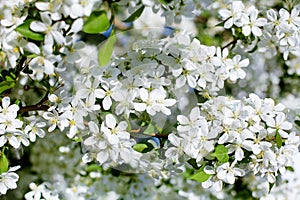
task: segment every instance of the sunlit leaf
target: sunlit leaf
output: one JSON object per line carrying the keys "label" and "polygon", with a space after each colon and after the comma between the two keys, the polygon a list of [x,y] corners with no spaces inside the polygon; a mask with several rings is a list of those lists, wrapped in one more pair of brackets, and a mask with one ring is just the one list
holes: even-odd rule
{"label": "sunlit leaf", "polygon": [[8,171],[8,167],[9,165],[8,160],[5,154],[4,155],[4,151],[3,149],[0,153],[0,174],[1,174]]}
{"label": "sunlit leaf", "polygon": [[83,26],[83,32],[90,34],[95,34],[106,31],[110,26],[110,23],[108,18],[107,17],[106,13],[103,11],[94,11],[88,18],[85,22]]}
{"label": "sunlit leaf", "polygon": [[28,20],[27,20],[23,23],[17,27],[16,27],[15,31],[19,32],[22,35],[26,38],[27,38],[37,41],[43,41],[44,39],[44,35],[42,33],[38,33],[31,30],[30,28],[30,24],[33,20],[34,19],[30,19]]}
{"label": "sunlit leaf", "polygon": [[134,150],[140,152],[141,152],[149,147],[145,144],[143,143],[140,144],[135,144],[133,147]]}
{"label": "sunlit leaf", "polygon": [[211,155],[214,156],[217,158],[218,162],[219,161],[222,163],[224,163],[228,162],[229,158],[228,153],[228,149],[223,145],[218,145],[215,150],[215,152]]}
{"label": "sunlit leaf", "polygon": [[145,7],[144,5],[141,5],[136,11],[131,14],[128,18],[123,21],[124,22],[130,22],[134,21],[138,18],[139,18],[141,14],[142,14]]}
{"label": "sunlit leaf", "polygon": [[7,76],[5,81],[2,81],[0,84],[0,94],[9,89],[13,88],[15,85],[15,79],[14,81],[11,77]]}
{"label": "sunlit leaf", "polygon": [[117,40],[117,39],[114,33],[112,33],[112,34],[103,44],[100,48],[98,54],[98,61],[100,66],[104,66],[108,64],[111,58],[113,52],[114,46]]}
{"label": "sunlit leaf", "polygon": [[276,131],[276,137],[275,135],[276,139],[276,143],[278,148],[280,148],[281,147],[283,142],[281,137],[278,131]]}
{"label": "sunlit leaf", "polygon": [[212,175],[210,174],[205,173],[204,170],[205,164],[203,164],[199,170],[199,171],[194,174],[188,178],[194,180],[195,180],[199,182],[204,182],[208,180]]}

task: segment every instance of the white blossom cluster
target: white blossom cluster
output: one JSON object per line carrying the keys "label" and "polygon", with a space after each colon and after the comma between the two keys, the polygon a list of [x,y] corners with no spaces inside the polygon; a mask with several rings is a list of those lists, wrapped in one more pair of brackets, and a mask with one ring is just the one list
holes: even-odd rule
{"label": "white blossom cluster", "polygon": [[[84,157],[85,162],[89,162],[95,159],[101,164],[107,166],[126,163],[136,168],[140,162],[142,155],[131,148],[137,143],[131,136],[130,127],[136,126],[131,118],[134,114],[138,119],[146,114],[151,118],[159,114],[165,119],[172,114],[172,109],[177,102],[174,95],[173,90],[181,90],[187,92],[191,87],[200,92],[205,97],[215,96],[224,85],[224,81],[228,79],[233,82],[246,76],[242,68],[249,64],[249,59],[241,59],[240,54],[230,58],[226,49],[222,51],[218,48],[201,45],[199,41],[195,39],[191,41],[189,36],[179,33],[174,38],[163,40],[156,46],[141,44],[136,44],[136,50],[128,52],[126,56],[117,58],[110,65],[100,69],[96,66],[91,66],[92,75],[83,75],[75,84],[76,92],[68,106],[58,107],[54,104],[50,111],[44,113],[43,117],[50,122],[50,133],[57,125],[61,131],[68,127],[68,138],[83,137],[83,143],[87,151]],[[79,130],[88,130],[87,135],[80,134]],[[102,110],[108,111],[114,114],[102,114]],[[176,45],[183,45],[179,50]],[[100,126],[98,120],[100,115],[101,120]],[[55,96],[49,100],[55,101]]]}
{"label": "white blossom cluster", "polygon": [[[250,172],[267,178],[270,183],[274,183],[276,174],[285,172],[285,167],[293,165],[292,158],[298,151],[298,137],[293,133],[289,135],[286,131],[292,129],[292,124],[287,121],[284,113],[282,112],[285,107],[281,104],[275,105],[273,100],[267,98],[263,100],[254,94],[250,94],[249,98],[242,101],[238,100],[234,100],[221,96],[206,102],[202,105],[201,114],[199,107],[193,108],[188,116],[180,115],[176,116],[179,124],[177,128],[178,134],[169,134],[169,139],[173,147],[168,148],[166,152],[166,157],[174,162],[182,162],[183,155],[185,159],[194,158],[199,165],[205,161],[206,165],[204,171],[208,174],[212,174],[211,178],[202,184],[204,188],[213,186],[217,191],[221,191],[222,187],[222,182],[233,184],[238,176],[244,176]],[[216,144],[225,145],[228,149],[228,154],[232,156],[232,160],[223,164],[216,162],[209,164],[211,159],[211,153],[214,151]],[[278,145],[275,139],[277,133],[285,141],[285,145]],[[246,165],[242,160],[249,159]]]}
{"label": "white blossom cluster", "polygon": [[[127,199],[129,200],[133,198],[154,199],[170,198],[175,199],[188,199],[189,195],[209,199],[209,195],[213,195],[213,192],[205,191],[197,182],[191,181],[186,185],[184,178],[180,176],[167,179],[171,182],[167,185],[163,183],[163,180],[156,180],[144,173],[129,174],[121,172],[117,175],[113,175],[103,170],[97,165],[86,166],[81,160],[80,149],[79,145],[69,145],[67,137],[58,133],[55,137],[48,135],[46,139],[37,141],[33,146],[31,153],[33,155],[32,162],[35,166],[34,171],[43,175],[42,178],[45,182],[39,184],[32,182],[29,185],[29,190],[25,195],[25,199],[43,198],[46,199],[62,199],[71,200],[75,199],[84,200],[100,198],[101,199]],[[71,166],[76,166],[75,171]],[[50,164],[52,168],[47,168]],[[44,158],[51,158],[48,160]],[[53,158],[60,158],[58,159],[51,159]],[[44,152],[42,155],[40,152]]]}
{"label": "white blossom cluster", "polygon": [[[256,39],[251,39],[258,47],[258,51],[264,53],[267,58],[273,58],[278,52],[283,54],[283,57],[288,67],[288,74],[295,74],[299,75],[298,63],[299,57],[299,31],[300,25],[299,6],[294,6],[290,11],[285,8],[282,8],[278,10],[270,9],[264,12],[260,12],[254,5],[247,6],[241,1],[232,1],[227,7],[219,10],[219,14],[224,21],[224,29],[232,29],[234,36],[238,39],[240,33],[247,37],[252,35]],[[250,42],[246,38],[245,42]]]}
{"label": "white blossom cluster", "polygon": [[[74,0],[62,1],[14,0],[0,2],[0,93],[1,97],[0,116],[0,145],[2,149],[0,159],[0,194],[6,194],[8,189],[15,189],[19,176],[14,172],[18,167],[9,167],[3,151],[7,148],[18,157],[31,148],[30,168],[38,174],[42,184],[31,183],[24,199],[121,199],[143,198],[148,199],[165,198],[168,190],[175,196],[207,199],[211,196],[229,197],[225,193],[239,181],[255,180],[261,182],[264,188],[255,193],[256,186],[248,182],[247,188],[254,191],[252,196],[260,198],[267,195],[271,185],[279,181],[278,177],[287,173],[287,169],[294,166],[293,158],[298,152],[299,139],[283,105],[270,98],[262,98],[246,90],[241,99],[223,96],[227,86],[247,80],[246,68],[257,63],[251,52],[262,53],[268,60],[281,53],[286,72],[269,74],[274,85],[279,84],[284,75],[300,75],[299,64],[299,47],[300,7],[261,10],[250,3],[239,1],[229,1],[217,2],[184,0],[166,1],[128,1]],[[102,51],[96,48],[96,41],[91,45],[87,37],[95,40],[103,36],[109,38],[100,48],[107,47],[106,52],[114,45],[106,47],[117,37],[115,25],[118,17],[123,18],[125,14],[116,8],[125,7],[130,23],[144,11],[144,6],[151,7],[153,12],[162,14],[167,25],[180,22],[182,16],[192,17],[201,14],[201,9],[220,8],[218,13],[223,20],[225,29],[231,29],[232,42],[222,47],[204,44],[184,31],[175,32],[172,36],[161,39],[150,37],[145,40],[135,40],[133,47],[124,53],[114,56],[107,64],[101,64],[108,55],[101,57]],[[180,183],[183,178],[175,177],[182,173],[200,182],[197,186],[208,193],[202,195]],[[118,176],[104,174],[112,168],[129,176],[118,183]],[[88,167],[96,164],[99,172],[90,172]],[[174,186],[173,191],[165,185],[167,179]],[[39,143],[41,137],[46,143]],[[259,88],[258,94],[264,93]],[[269,64],[267,60],[262,66]],[[196,182],[188,181],[191,185]]]}

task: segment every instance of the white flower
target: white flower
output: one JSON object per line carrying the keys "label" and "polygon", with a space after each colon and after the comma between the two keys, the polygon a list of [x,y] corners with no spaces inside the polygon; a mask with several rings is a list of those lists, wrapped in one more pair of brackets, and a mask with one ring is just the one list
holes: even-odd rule
{"label": "white flower", "polygon": [[179,70],[180,74],[179,76],[176,80],[175,88],[180,88],[184,86],[187,82],[190,87],[195,88],[196,86],[196,81],[198,77],[199,72],[197,69],[197,65],[186,59],[184,59],[183,62],[183,68],[181,68],[175,71],[172,72],[175,74],[177,74]]}
{"label": "white flower", "polygon": [[200,67],[199,72],[199,79],[197,81],[197,85],[202,89],[206,89],[208,84],[206,83],[209,82],[211,83],[215,81],[214,71],[214,67],[210,64],[207,63]]}
{"label": "white flower", "polygon": [[286,61],[286,63],[288,67],[288,74],[290,75],[295,74],[300,75],[300,60],[298,56],[297,58],[290,60]]}
{"label": "white flower", "polygon": [[53,53],[52,46],[48,44],[46,44],[42,46],[42,54],[35,57],[30,61],[29,65],[33,68],[35,73],[36,73],[36,79],[39,80],[43,79],[44,73],[48,75],[53,75],[54,73],[55,66],[54,63],[60,59],[60,56],[56,56],[51,53]]}
{"label": "white flower", "polygon": [[230,184],[234,184],[236,175],[237,176],[241,176],[240,177],[245,175],[245,173],[242,169],[236,168],[234,167],[236,163],[235,161],[231,164],[231,166],[229,162],[227,162],[218,167],[216,171],[217,173],[217,177],[225,182]]}
{"label": "white flower", "polygon": [[43,12],[39,15],[41,15],[41,18],[42,22],[37,21],[33,21],[30,25],[30,28],[34,31],[38,32],[42,32],[46,34],[45,37],[45,44],[50,45],[52,49],[52,47],[54,40],[59,44],[61,44],[65,43],[65,39],[61,32],[62,28],[65,26],[65,22],[56,22],[56,23],[52,25],[52,20],[48,13],[47,12]]}
{"label": "white flower", "polygon": [[96,0],[88,0],[90,1],[82,0],[78,0],[80,1],[73,2],[70,8],[71,9],[70,16],[70,17],[74,19],[80,17],[86,16],[90,16],[91,13],[93,9],[94,3],[95,5]]}
{"label": "white flower", "polygon": [[216,173],[216,171],[214,167],[207,165],[204,167],[204,172],[207,174],[212,175],[208,180],[202,183],[202,187],[204,188],[208,188],[212,187],[212,189],[216,190],[214,191],[220,192],[222,190],[223,184],[222,180],[221,180],[215,175]]}
{"label": "white flower", "polygon": [[288,137],[288,133],[284,130],[289,130],[292,128],[292,124],[286,120],[285,114],[281,112],[279,112],[275,118],[271,117],[268,115],[263,116],[263,119],[269,127],[267,129],[268,133],[271,134],[275,134],[276,130],[282,136],[280,137],[286,138]]}
{"label": "white flower", "polygon": [[286,9],[282,8],[279,11],[280,18],[279,19],[279,25],[282,29],[283,28],[289,27],[290,29],[297,30],[300,25],[300,21],[299,12],[300,12],[299,8],[293,8],[290,14]]}
{"label": "white flower", "polygon": [[32,190],[24,195],[26,196],[24,196],[26,200],[35,200],[39,199],[50,200],[59,200],[59,195],[56,193],[50,190],[49,188],[54,187],[49,184],[50,183],[45,182],[39,185],[34,184],[33,182],[29,184],[29,188]]}
{"label": "white flower", "polygon": [[177,128],[178,131],[181,132],[186,132],[191,131],[200,127],[205,119],[200,115],[200,111],[199,107],[194,107],[191,111],[188,119],[186,116],[182,115],[178,115],[177,117],[177,121],[178,121],[180,125]]}
{"label": "white flower", "polygon": [[10,105],[10,98],[8,97],[4,97],[2,100],[2,108],[0,105],[0,118],[4,118],[5,120],[5,118],[14,119],[17,117],[17,111],[19,110],[19,106],[18,106],[15,104]]}
{"label": "white flower", "polygon": [[267,10],[266,15],[269,21],[271,21],[266,25],[271,26],[271,30],[273,28],[275,28],[277,31],[279,27],[278,28],[279,23],[278,16],[278,12],[274,11],[276,10],[271,9],[269,10]]}
{"label": "white flower", "polygon": [[29,122],[31,123],[25,127],[24,132],[29,135],[29,138],[31,142],[35,142],[36,140],[36,135],[40,137],[41,138],[43,138],[45,135],[45,131],[41,128],[43,128],[47,125],[45,124],[47,123],[43,122],[31,121],[33,122]]}
{"label": "white flower", "polygon": [[244,21],[240,19],[243,17],[244,5],[241,1],[233,1],[230,5],[229,11],[228,9],[221,9],[219,12],[219,13],[223,19],[224,20],[226,20],[224,26],[224,28],[228,29],[232,27],[234,25],[238,26],[238,27],[242,26],[243,22]]}
{"label": "white flower", "polygon": [[167,107],[173,106],[176,102],[176,100],[174,99],[165,99],[166,97],[166,91],[161,89],[155,89],[149,93],[147,89],[141,88],[139,91],[139,95],[143,103],[134,103],[134,109],[137,111],[144,111],[146,110],[148,114],[153,115],[155,115],[157,111],[158,112],[162,112],[166,115],[170,115],[171,114],[171,110],[168,108]]}
{"label": "white flower", "polygon": [[117,122],[115,118],[112,114],[107,114],[105,117],[105,125],[102,124],[101,127],[101,131],[107,136],[108,140],[111,144],[115,144],[119,143],[119,139],[128,139],[130,138],[130,134],[126,131],[128,125],[127,124],[125,121],[123,121],[117,124]]}
{"label": "white flower", "polygon": [[240,55],[236,55],[231,59],[226,61],[226,66],[228,71],[229,69],[229,79],[234,82],[238,79],[244,79],[246,75],[245,71],[241,69],[244,67],[247,67],[249,64],[249,59],[247,58],[243,60],[241,60],[241,56]]}
{"label": "white flower", "polygon": [[255,36],[256,36],[260,37],[262,34],[262,32],[260,28],[258,27],[261,27],[267,24],[267,20],[264,18],[257,18],[258,16],[258,10],[255,8],[251,6],[248,11],[249,17],[249,18],[248,22],[243,22],[246,24],[242,27],[242,31],[245,36],[249,36],[251,33]]}
{"label": "white flower", "polygon": [[57,126],[59,127],[61,131],[65,129],[64,128],[68,126],[68,121],[60,116],[57,111],[53,110],[52,112],[48,112],[48,111],[43,113],[43,117],[47,120],[49,121],[50,127],[48,129],[49,132],[52,132]]}
{"label": "white flower", "polygon": [[165,155],[168,159],[170,159],[174,162],[178,163],[179,161],[179,157],[183,155],[184,153],[184,149],[183,138],[179,137],[172,133],[168,135],[168,140],[170,141],[173,146],[174,147],[170,147],[166,150]]}
{"label": "white flower", "polygon": [[105,92],[103,90],[99,88],[100,82],[101,81],[97,78],[96,77],[92,83],[91,78],[88,78],[82,88],[77,91],[76,93],[76,97],[80,99],[87,98],[87,101],[89,105],[93,105],[95,104],[96,98],[102,98],[105,96]]}
{"label": "white flower", "polygon": [[[217,141],[216,140],[217,135],[218,137],[218,132],[213,130],[211,130],[209,129],[209,125],[206,121],[201,124],[201,128],[199,131],[200,147],[196,160],[197,162],[201,162],[203,157],[208,156],[206,155],[214,150],[214,145]],[[198,149],[197,147],[196,149]]]}
{"label": "white flower", "polygon": [[120,86],[121,85],[114,83],[116,84],[106,84],[104,83],[101,85],[102,89],[100,89],[100,91],[102,95],[101,99],[103,99],[102,104],[104,110],[109,110],[111,107],[113,102],[111,101],[116,97],[114,96],[118,96],[117,92],[116,92]]}
{"label": "white flower", "polygon": [[125,116],[129,117],[129,115],[132,111],[133,113],[133,100],[134,100],[136,96],[136,92],[134,91],[129,91],[122,88],[122,89],[119,90],[115,92],[114,96],[114,100],[118,103],[115,109],[115,113],[116,115],[120,115],[120,114],[124,113]]}
{"label": "white flower", "polygon": [[242,132],[242,133],[236,135],[236,138],[233,144],[229,144],[227,147],[229,148],[229,152],[234,152],[234,156],[237,161],[241,161],[244,157],[244,150],[242,149],[246,149],[247,151],[251,151],[251,147],[253,146],[253,141],[249,139],[253,139],[254,138],[254,134],[247,129],[244,128]]}
{"label": "white flower", "polygon": [[14,172],[20,168],[20,166],[16,166],[14,167],[10,167],[8,171],[1,174],[0,177],[0,193],[2,194],[6,194],[8,189],[15,189],[17,188],[17,184],[16,183],[19,179],[19,175]]}

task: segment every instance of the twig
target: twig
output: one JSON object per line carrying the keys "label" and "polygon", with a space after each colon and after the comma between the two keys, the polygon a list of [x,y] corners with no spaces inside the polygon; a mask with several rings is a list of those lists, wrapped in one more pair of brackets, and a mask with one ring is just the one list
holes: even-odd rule
{"label": "twig", "polygon": [[46,111],[50,108],[49,107],[48,105],[29,105],[31,106],[27,106],[20,108],[21,109],[17,112],[22,113],[23,113],[31,111],[35,111],[42,110]]}
{"label": "twig", "polygon": [[49,106],[48,105],[44,105],[44,104],[48,99],[48,97],[49,91],[47,91],[44,96],[37,104],[33,105],[26,106],[19,109],[21,110],[17,111],[20,113],[30,112],[28,111],[34,111],[43,110],[45,111],[49,109]]}
{"label": "twig", "polygon": [[235,39],[227,44],[220,49],[222,50],[232,45],[235,45],[238,40],[236,37]]}
{"label": "twig", "polygon": [[168,137],[169,134],[155,133],[145,134],[141,132],[141,129],[134,129],[129,132],[132,133],[133,137],[135,134],[138,135],[140,134],[146,137],[148,136],[151,137],[163,138]]}

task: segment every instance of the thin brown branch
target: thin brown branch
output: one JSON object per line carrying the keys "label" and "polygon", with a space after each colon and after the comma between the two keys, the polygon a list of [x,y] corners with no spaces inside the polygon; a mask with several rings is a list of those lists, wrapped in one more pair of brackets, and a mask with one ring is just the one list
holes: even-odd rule
{"label": "thin brown branch", "polygon": [[35,111],[42,110],[46,111],[50,108],[49,107],[48,105],[31,105],[27,106],[20,108],[21,109],[17,112],[22,113],[23,113],[31,111]]}
{"label": "thin brown branch", "polygon": [[222,50],[232,45],[235,45],[237,43],[238,39],[236,37],[235,39],[227,44],[221,48]]}
{"label": "thin brown branch", "polygon": [[44,104],[48,99],[48,97],[49,91],[47,91],[44,96],[37,104],[33,105],[26,106],[19,109],[21,110],[17,111],[20,113],[23,113],[31,111],[35,111],[42,110],[46,111],[50,108],[49,107],[48,105],[44,105]]}
{"label": "thin brown branch", "polygon": [[155,133],[145,134],[140,130],[142,129],[134,129],[129,132],[134,136],[137,135],[137,138],[140,133],[141,135],[146,137],[149,136],[147,137],[152,137],[163,138],[168,137],[169,134]]}

